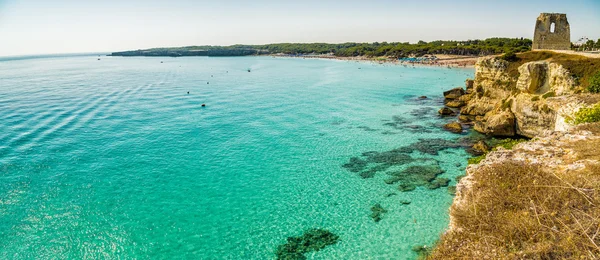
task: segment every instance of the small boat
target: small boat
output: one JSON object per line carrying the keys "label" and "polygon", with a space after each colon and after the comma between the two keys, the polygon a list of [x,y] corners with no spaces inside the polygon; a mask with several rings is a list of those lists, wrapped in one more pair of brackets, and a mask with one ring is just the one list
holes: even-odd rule
{"label": "small boat", "polygon": [[204,107],[207,105],[203,104],[200,106]]}
{"label": "small boat", "polygon": [[246,70],[249,72],[251,72],[251,69]]}

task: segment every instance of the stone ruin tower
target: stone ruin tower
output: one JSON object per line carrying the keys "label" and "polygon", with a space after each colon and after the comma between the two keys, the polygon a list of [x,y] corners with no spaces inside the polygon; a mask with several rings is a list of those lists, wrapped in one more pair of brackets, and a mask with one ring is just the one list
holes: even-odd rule
{"label": "stone ruin tower", "polygon": [[570,33],[570,26],[568,22],[566,14],[552,13],[541,13],[537,19],[535,29],[532,50],[569,50],[571,46]]}

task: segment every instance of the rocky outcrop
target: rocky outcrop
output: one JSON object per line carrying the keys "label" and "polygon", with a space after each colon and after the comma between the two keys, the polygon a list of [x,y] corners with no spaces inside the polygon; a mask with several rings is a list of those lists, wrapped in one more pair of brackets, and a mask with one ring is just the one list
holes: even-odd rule
{"label": "rocky outcrop", "polygon": [[[474,121],[476,131],[490,135],[508,137],[516,135],[520,135],[531,138],[547,132],[568,130],[571,126],[564,121],[571,116],[582,106],[592,104],[589,99],[582,94],[578,94],[579,88],[570,72],[560,65],[549,61],[537,61],[525,63],[518,68],[518,75],[510,71],[510,63],[495,57],[486,57],[479,60],[476,65],[475,79],[472,83],[472,90],[446,104],[455,107],[462,106],[460,113],[463,120],[468,119]],[[471,83],[467,81],[467,86]]]}
{"label": "rocky outcrop", "polygon": [[456,114],[452,109],[445,107],[441,109],[437,112],[441,115],[444,116],[451,116]]}
{"label": "rocky outcrop", "polygon": [[456,133],[461,133],[463,129],[461,124],[458,122],[452,122],[447,124],[443,126],[443,128],[451,132]]}
{"label": "rocky outcrop", "polygon": [[479,132],[486,133],[494,136],[505,137],[509,137],[514,136],[516,132],[515,123],[515,115],[511,111],[505,110],[503,111],[491,113],[486,117],[485,121],[477,121],[475,124],[474,129]]}
{"label": "rocky outcrop", "polygon": [[460,97],[465,94],[465,91],[461,88],[455,88],[448,91],[443,92],[444,98],[447,99],[456,99]]}

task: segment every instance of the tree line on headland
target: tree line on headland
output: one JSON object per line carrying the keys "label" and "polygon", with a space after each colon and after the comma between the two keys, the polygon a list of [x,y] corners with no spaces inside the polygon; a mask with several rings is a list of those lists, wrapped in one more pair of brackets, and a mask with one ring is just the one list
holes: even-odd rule
{"label": "tree line on headland", "polygon": [[205,46],[193,46],[169,48],[158,48],[119,52],[113,52],[111,56],[168,56],[172,57],[189,56],[239,56],[276,54],[295,55],[321,55],[328,54],[340,57],[353,57],[357,56],[378,57],[386,56],[395,58],[414,57],[419,57],[429,54],[440,54],[457,55],[480,56],[513,52],[517,53],[531,50],[532,43],[531,39],[517,38],[491,38],[483,40],[453,41],[439,41],[411,43],[406,42],[402,43],[375,42],[371,43],[343,43],[339,44],[321,43],[283,43],[260,45]]}

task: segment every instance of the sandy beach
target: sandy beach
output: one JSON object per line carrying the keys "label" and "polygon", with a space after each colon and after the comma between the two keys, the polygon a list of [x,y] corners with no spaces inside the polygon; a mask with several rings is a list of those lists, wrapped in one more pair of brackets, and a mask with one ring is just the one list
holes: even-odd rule
{"label": "sandy beach", "polygon": [[341,57],[330,55],[307,55],[299,56],[279,54],[277,55],[268,55],[274,57],[287,57],[309,59],[331,59],[347,61],[368,62],[372,62],[382,64],[389,64],[411,66],[428,66],[449,67],[472,68],[480,57],[480,56],[447,55],[427,55],[431,59],[425,60],[412,61],[408,60],[401,60],[391,57],[369,57],[365,56],[345,57]]}

